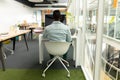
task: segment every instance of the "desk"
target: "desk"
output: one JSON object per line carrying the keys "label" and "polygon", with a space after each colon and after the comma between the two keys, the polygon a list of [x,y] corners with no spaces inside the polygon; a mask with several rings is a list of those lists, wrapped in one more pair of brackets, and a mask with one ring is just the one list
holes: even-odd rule
{"label": "desk", "polygon": [[35,26],[30,26],[26,29],[29,29],[31,34],[31,39],[33,39],[33,29],[38,28]]}
{"label": "desk", "polygon": [[40,27],[34,26],[28,26],[30,27],[26,28],[30,30],[31,38],[32,40],[33,38],[33,32],[38,33],[44,32],[42,31],[44,30]]}
{"label": "desk", "polygon": [[14,38],[13,40],[14,42],[13,41],[14,46],[13,49],[15,49],[15,40],[14,40],[16,36],[23,35],[24,37],[27,49],[28,49],[28,46],[26,40],[25,34],[31,31],[29,30],[19,30],[17,31],[10,31],[7,35],[3,36],[0,36],[0,59],[2,64],[2,68],[4,72],[5,70],[5,63],[3,54],[2,49],[2,42],[9,39]]}
{"label": "desk", "polygon": [[37,28],[34,26],[26,25],[22,25],[21,24],[20,29],[25,30],[29,29],[30,30],[31,38],[32,40],[33,36],[33,29]]}
{"label": "desk", "polygon": [[27,26],[28,27],[30,26],[27,24],[22,24],[18,27],[21,28],[19,29],[26,30]]}
{"label": "desk", "polygon": [[[39,37],[39,63],[42,64],[43,59],[44,61],[43,54],[44,52],[43,49],[44,51],[43,46],[44,43],[42,38],[42,34],[40,34]],[[73,56],[73,60],[77,59],[76,58],[76,50],[77,44],[76,46],[77,42],[76,44],[77,38],[78,37],[74,35],[73,37],[72,35],[73,42],[72,40],[72,44],[74,48]]]}

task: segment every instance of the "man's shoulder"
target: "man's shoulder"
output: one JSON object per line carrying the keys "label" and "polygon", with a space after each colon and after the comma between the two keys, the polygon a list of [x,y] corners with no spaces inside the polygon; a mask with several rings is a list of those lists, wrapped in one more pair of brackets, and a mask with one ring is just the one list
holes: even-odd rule
{"label": "man's shoulder", "polygon": [[62,27],[66,29],[70,29],[68,28],[70,27],[64,24],[62,24]]}
{"label": "man's shoulder", "polygon": [[46,29],[48,29],[53,25],[49,24],[51,25],[46,26]]}
{"label": "man's shoulder", "polygon": [[60,25],[61,25],[67,28],[68,26],[65,24],[61,22],[60,21]]}

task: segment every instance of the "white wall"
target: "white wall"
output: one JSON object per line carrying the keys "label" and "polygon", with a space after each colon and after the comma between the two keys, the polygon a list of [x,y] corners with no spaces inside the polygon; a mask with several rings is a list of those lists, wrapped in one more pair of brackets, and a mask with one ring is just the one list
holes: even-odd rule
{"label": "white wall", "polygon": [[37,12],[37,16],[36,19],[37,17],[37,22],[39,26],[41,26],[42,20],[41,19],[41,15],[42,15],[40,10],[35,11]]}
{"label": "white wall", "polygon": [[16,0],[0,0],[0,32],[4,30],[5,32],[5,30],[9,30],[9,27],[12,25],[17,24],[23,22],[23,20],[27,20],[27,22],[33,22],[34,21],[33,17],[34,18],[33,14],[34,10],[31,8],[20,3],[15,1]]}

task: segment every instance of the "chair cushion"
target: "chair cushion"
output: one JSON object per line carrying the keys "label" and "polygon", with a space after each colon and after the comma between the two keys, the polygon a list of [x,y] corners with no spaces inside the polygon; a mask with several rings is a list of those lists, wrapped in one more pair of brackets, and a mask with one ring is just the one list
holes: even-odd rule
{"label": "chair cushion", "polygon": [[2,43],[6,44],[9,44],[11,41],[12,40],[7,40]]}

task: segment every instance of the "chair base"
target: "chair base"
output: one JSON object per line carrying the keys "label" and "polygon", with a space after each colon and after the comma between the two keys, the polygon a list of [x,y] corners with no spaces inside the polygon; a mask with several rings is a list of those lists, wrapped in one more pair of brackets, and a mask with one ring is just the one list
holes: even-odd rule
{"label": "chair base", "polygon": [[[67,63],[67,66],[69,66],[69,63],[65,60],[64,59],[58,56],[56,56],[55,57],[47,62],[47,67],[45,69],[42,74],[43,77],[45,77],[45,72],[47,71],[49,67],[55,62],[56,59],[58,59],[64,67],[67,70],[68,74],[67,74],[67,77],[70,77],[70,73],[69,71],[65,65],[62,61],[64,61],[65,63]],[[48,62],[50,62],[50,64],[48,65]],[[51,61],[51,62],[50,61]]]}
{"label": "chair base", "polygon": [[[69,67],[69,63],[67,61],[60,57],[61,59],[64,63],[65,64],[66,62],[67,66],[68,67]],[[51,60],[47,61],[47,65],[48,67],[49,63],[54,59],[49,59]]]}
{"label": "chair base", "polygon": [[[14,54],[14,51],[10,49],[9,49],[6,47],[4,47],[4,48],[12,53],[9,54]],[[6,53],[2,50],[4,57],[5,60],[7,58]]]}

